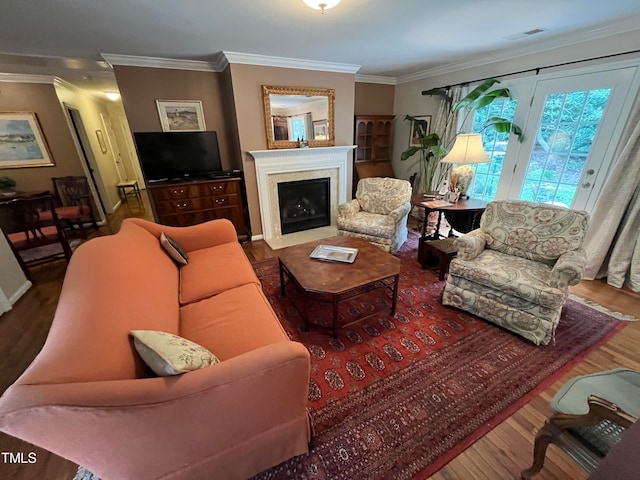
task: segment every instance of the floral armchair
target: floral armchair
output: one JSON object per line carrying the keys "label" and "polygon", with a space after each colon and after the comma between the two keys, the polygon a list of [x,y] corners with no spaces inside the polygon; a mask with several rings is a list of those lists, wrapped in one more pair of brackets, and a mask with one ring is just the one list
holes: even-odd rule
{"label": "floral armchair", "polygon": [[547,344],[553,339],[563,306],[568,295],[568,286],[577,284],[583,276],[586,256],[581,246],[589,224],[588,213],[551,205],[519,201],[495,201],[489,203],[481,219],[480,228],[458,238],[455,242],[458,252],[457,258],[451,262],[448,277],[443,294],[443,304],[457,307],[523,336],[537,345]]}
{"label": "floral armchair", "polygon": [[361,179],[358,183],[356,191],[356,198],[346,203],[339,205],[337,223],[338,235],[362,238],[371,242],[391,253],[397,252],[407,238],[407,218],[411,208],[410,202],[412,190],[410,182],[401,179],[372,177]]}

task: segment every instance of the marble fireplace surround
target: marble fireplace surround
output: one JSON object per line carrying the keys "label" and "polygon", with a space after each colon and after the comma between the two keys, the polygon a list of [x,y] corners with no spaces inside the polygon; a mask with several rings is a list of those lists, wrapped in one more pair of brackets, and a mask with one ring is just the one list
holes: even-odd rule
{"label": "marble fireplace surround", "polygon": [[[347,179],[349,152],[357,146],[342,146],[265,150],[249,151],[255,160],[255,164],[262,226],[263,238],[271,248],[276,249],[338,234],[336,228],[338,205],[347,201]],[[317,178],[330,178],[330,226],[282,235],[281,231],[277,183]]]}

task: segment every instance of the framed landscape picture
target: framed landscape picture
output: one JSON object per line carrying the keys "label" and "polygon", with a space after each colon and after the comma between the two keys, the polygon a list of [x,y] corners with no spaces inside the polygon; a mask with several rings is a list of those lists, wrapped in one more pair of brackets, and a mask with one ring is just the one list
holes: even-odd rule
{"label": "framed landscape picture", "polygon": [[38,121],[36,114],[32,112],[0,112],[0,169],[49,166],[54,166],[54,163]]}
{"label": "framed landscape picture", "polygon": [[410,137],[409,142],[409,146],[421,146],[420,138],[430,132],[431,123],[432,115],[422,115],[420,116],[416,116],[413,118],[417,119],[411,123]]}
{"label": "framed landscape picture", "polygon": [[324,120],[319,120],[313,121],[313,125],[314,137],[312,137],[316,140],[324,140],[328,139],[328,124],[326,119],[322,119]]}
{"label": "framed landscape picture", "polygon": [[202,101],[170,101],[158,100],[156,101],[162,126],[163,132],[184,131],[205,131],[205,125],[202,105]]}

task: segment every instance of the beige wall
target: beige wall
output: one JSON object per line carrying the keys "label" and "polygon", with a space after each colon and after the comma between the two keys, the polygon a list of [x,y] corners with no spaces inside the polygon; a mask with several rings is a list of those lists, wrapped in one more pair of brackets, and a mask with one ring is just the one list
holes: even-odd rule
{"label": "beige wall", "polygon": [[[4,294],[10,303],[14,303],[22,292],[26,291],[27,284],[27,280],[4,235],[0,232],[0,295]],[[0,314],[4,311],[0,307]]]}
{"label": "beige wall", "polygon": [[26,191],[45,190],[53,190],[51,177],[71,175],[84,175],[80,162],[79,155],[70,132],[66,118],[53,85],[47,84],[0,82],[0,112],[36,112],[43,134],[55,163],[54,167],[39,167],[12,169],[0,169],[0,176],[9,176],[17,182],[17,189]]}
{"label": "beige wall", "polygon": [[202,102],[206,130],[217,131],[220,152],[224,169],[231,169],[237,162],[232,156],[233,149],[229,141],[228,127],[229,121],[225,115],[225,97],[230,93],[223,90],[228,87],[228,82],[223,73],[121,66],[114,66],[114,72],[119,88],[131,131],[136,132],[160,132],[162,129],[155,100],[198,100]]}
{"label": "beige wall", "polygon": [[355,82],[355,94],[354,115],[394,115],[394,104],[395,86],[391,85]]}
{"label": "beige wall", "polygon": [[[262,95],[262,85],[269,85],[303,87],[334,88],[335,92],[335,125],[336,145],[353,145],[354,89],[356,75],[348,74],[250,65],[232,64],[230,67],[238,130],[238,135],[244,171],[251,231],[253,237],[262,233],[257,186],[253,157],[246,152],[253,150],[263,150],[267,147]],[[351,185],[351,169],[349,170],[348,185]],[[352,192],[347,192],[347,197],[350,198]]]}

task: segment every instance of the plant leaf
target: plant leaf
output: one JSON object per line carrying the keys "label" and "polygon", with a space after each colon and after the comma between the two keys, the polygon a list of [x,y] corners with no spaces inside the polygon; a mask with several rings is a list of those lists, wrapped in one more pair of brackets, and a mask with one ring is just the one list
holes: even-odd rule
{"label": "plant leaf", "polygon": [[500,82],[494,78],[489,78],[484,81],[462,99],[452,106],[452,110],[457,111],[466,107],[472,104],[486,92],[495,84]]}
{"label": "plant leaf", "polygon": [[490,127],[494,128],[497,132],[502,133],[512,133],[516,135],[520,143],[524,141],[524,136],[521,128],[512,122],[504,118],[500,117],[490,117],[485,121],[483,125],[483,129]]}
{"label": "plant leaf", "polygon": [[435,145],[430,148],[430,150],[434,157],[438,158],[439,159],[445,156],[448,152],[445,148],[439,145]]}
{"label": "plant leaf", "polygon": [[417,146],[410,146],[409,148],[401,153],[401,155],[400,159],[403,161],[407,160],[409,158],[419,151],[423,149],[422,148]]}

